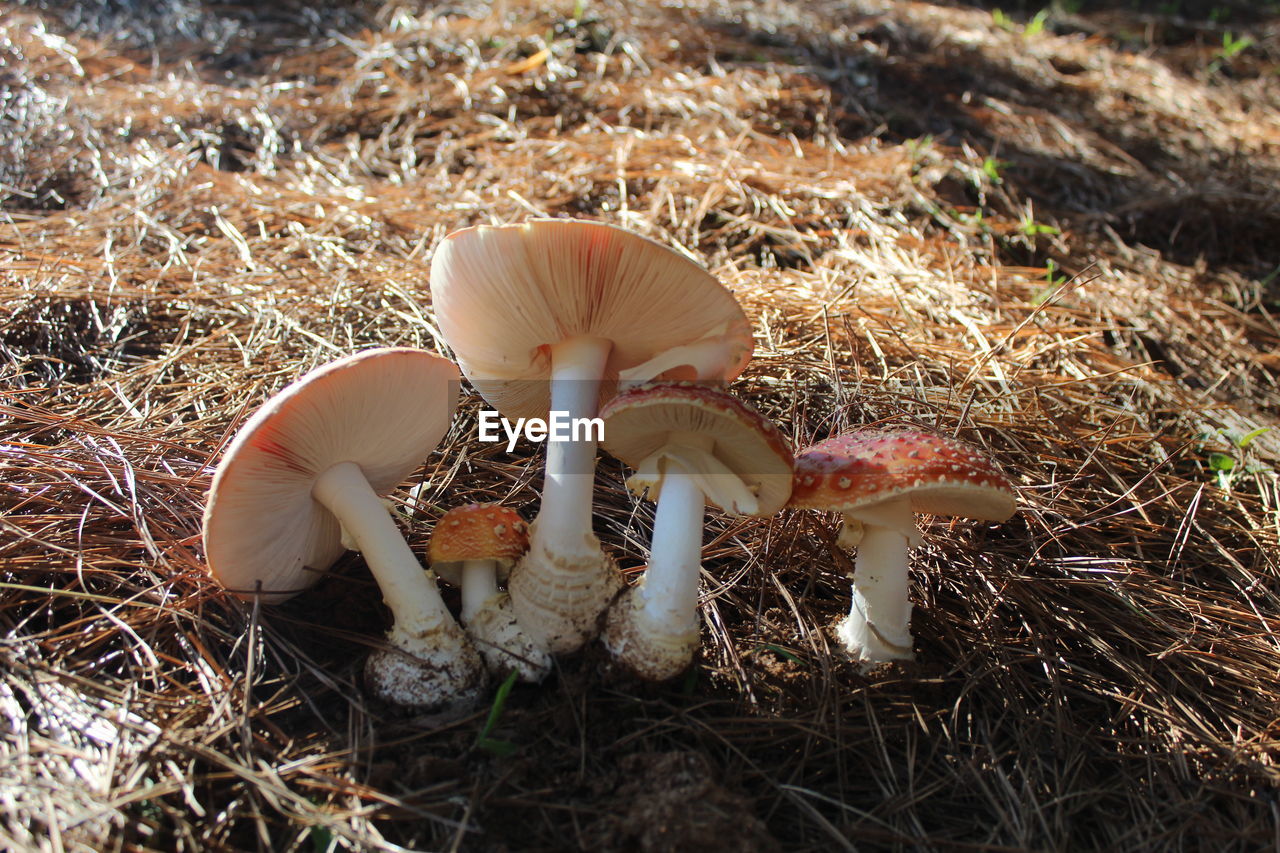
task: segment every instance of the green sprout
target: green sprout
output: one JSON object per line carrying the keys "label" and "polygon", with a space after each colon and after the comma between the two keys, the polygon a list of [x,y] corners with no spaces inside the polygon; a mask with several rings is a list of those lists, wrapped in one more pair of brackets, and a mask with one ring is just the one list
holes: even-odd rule
{"label": "green sprout", "polygon": [[1025,38],[1032,38],[1044,32],[1051,11],[1047,8],[1041,9],[1025,26],[1021,26],[1011,17],[1000,9],[996,7],[991,13],[993,23],[999,28],[1012,33],[1020,33]]}
{"label": "green sprout", "polygon": [[1043,235],[1053,236],[1061,234],[1061,230],[1054,226],[1048,224],[1036,222],[1030,212],[1024,214],[1018,225],[1019,232],[1025,236],[1030,237],[1035,237]]}
{"label": "green sprout", "polygon": [[1030,300],[1034,306],[1040,306],[1049,300],[1061,287],[1068,280],[1066,275],[1061,273],[1057,264],[1051,257],[1045,260],[1045,276],[1046,286],[1037,291]]}
{"label": "green sprout", "polygon": [[924,156],[931,148],[934,142],[934,137],[930,133],[920,137],[906,140],[904,146],[913,160],[917,160]]}
{"label": "green sprout", "polygon": [[992,183],[999,184],[1003,182],[1001,170],[1010,164],[1006,161],[1000,160],[992,156],[988,156],[983,160],[982,169],[984,173]]}
{"label": "green sprout", "polygon": [[1209,470],[1213,472],[1219,488],[1229,492],[1237,479],[1244,475],[1259,473],[1272,470],[1268,465],[1255,462],[1247,462],[1245,458],[1247,449],[1256,438],[1270,431],[1272,427],[1258,427],[1242,435],[1233,438],[1229,432],[1218,429],[1218,434],[1227,437],[1233,445],[1231,452],[1213,451],[1209,452],[1206,459]]}
{"label": "green sprout", "polygon": [[336,848],[336,840],[331,830],[326,827],[318,825],[314,825],[310,827],[309,836],[314,853],[332,853]]}
{"label": "green sprout", "polygon": [[970,211],[954,209],[949,212],[952,218],[965,225],[975,227],[987,233],[991,229],[985,220],[984,211],[980,208],[975,208]]}
{"label": "green sprout", "polygon": [[1222,47],[1216,51],[1208,69],[1211,74],[1215,74],[1221,70],[1224,65],[1228,64],[1237,56],[1255,43],[1253,38],[1247,35],[1236,37],[1232,32],[1228,31],[1223,34]]}
{"label": "green sprout", "polygon": [[497,756],[505,756],[511,754],[517,749],[518,745],[510,741],[489,737],[500,719],[504,710],[507,699],[517,679],[518,673],[513,670],[497,689],[485,723],[477,737],[476,746],[481,749]]}
{"label": "green sprout", "polygon": [[771,652],[787,661],[799,664],[803,664],[802,659],[793,653],[779,645],[768,643],[759,645],[758,650]]}
{"label": "green sprout", "polygon": [[1046,8],[1039,11],[1023,29],[1023,34],[1024,38],[1032,38],[1043,33],[1049,16],[1049,10]]}

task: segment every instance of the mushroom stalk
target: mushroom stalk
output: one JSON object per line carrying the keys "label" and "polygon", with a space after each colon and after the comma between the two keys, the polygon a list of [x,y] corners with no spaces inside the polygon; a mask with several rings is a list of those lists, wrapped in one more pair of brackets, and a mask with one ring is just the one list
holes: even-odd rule
{"label": "mushroom stalk", "polygon": [[[508,587],[514,611],[524,631],[549,653],[568,653],[579,648],[596,633],[598,619],[622,584],[619,575],[592,531],[592,497],[597,441],[589,437],[576,440],[548,442],[545,482],[539,515],[530,526],[530,548],[511,576]],[[552,346],[551,412],[565,412],[570,420],[597,416],[599,387],[613,346],[608,339],[580,335]]]}
{"label": "mushroom stalk", "polygon": [[698,643],[697,601],[706,495],[699,478],[662,451],[641,466],[660,472],[661,479],[649,563],[639,583],[622,595],[609,612],[604,635],[605,645],[621,662],[647,680],[663,680],[681,673],[691,662]]}
{"label": "mushroom stalk", "polygon": [[855,527],[855,522],[861,522],[863,531],[856,555],[850,615],[837,626],[836,632],[853,658],[869,662],[913,659],[913,651],[909,624],[912,608],[909,596],[908,552],[917,536],[909,499],[902,498],[845,513],[849,525]]}
{"label": "mushroom stalk", "polygon": [[[592,500],[597,442],[591,437],[575,440],[548,442],[544,488],[536,526],[533,533],[535,543],[545,543],[553,553],[563,553],[568,547],[585,548],[583,533],[591,534]],[[580,335],[551,347],[551,412],[566,412],[571,424],[579,418],[594,418],[598,411],[599,386],[613,345],[607,339]]]}
{"label": "mushroom stalk", "polygon": [[313,497],[331,512],[356,542],[378,584],[384,599],[393,614],[397,631],[420,635],[436,632],[454,622],[435,584],[422,569],[378,495],[374,492],[360,467],[350,461],[332,466],[318,477],[312,490]]}
{"label": "mushroom stalk", "polygon": [[493,559],[471,559],[463,561],[461,575],[461,602],[460,619],[463,624],[471,623],[484,604],[498,593],[496,570]]}
{"label": "mushroom stalk", "polygon": [[697,597],[701,558],[705,497],[697,482],[681,470],[670,470],[670,465],[657,507],[649,566],[633,594],[637,599],[637,617],[645,632],[651,635],[682,639],[697,631]]}

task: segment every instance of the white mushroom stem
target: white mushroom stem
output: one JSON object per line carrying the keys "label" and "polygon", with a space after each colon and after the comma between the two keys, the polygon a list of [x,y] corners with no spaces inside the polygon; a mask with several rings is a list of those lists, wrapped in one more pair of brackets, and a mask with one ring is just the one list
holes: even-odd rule
{"label": "white mushroom stem", "polygon": [[463,560],[461,572],[461,603],[460,620],[465,625],[470,623],[485,604],[499,592],[497,584],[497,574],[495,561],[487,559]]}
{"label": "white mushroom stem", "polygon": [[[567,653],[579,648],[596,633],[597,619],[615,595],[621,581],[592,530],[592,500],[597,442],[589,436],[576,440],[548,442],[544,489],[538,516],[530,526],[530,549],[512,573],[508,587],[514,611],[522,627],[541,648],[552,653]],[[581,335],[561,342],[551,348],[551,411],[566,413],[571,422],[597,416],[599,387],[613,346],[610,340]]]}
{"label": "white mushroom stem", "polygon": [[649,565],[639,584],[631,594],[635,599],[637,627],[652,636],[682,637],[697,631],[696,611],[705,508],[705,496],[695,480],[676,465],[667,465],[666,477],[657,508]]}
{"label": "white mushroom stem", "polygon": [[498,676],[515,670],[522,681],[533,683],[541,682],[550,671],[552,662],[548,652],[524,631],[514,613],[509,594],[498,589],[496,561],[488,559],[462,561],[460,582],[462,595],[461,620],[489,669]]}
{"label": "white mushroom stem", "polygon": [[[592,437],[576,440],[548,442],[544,488],[539,513],[532,530],[536,548],[540,543],[553,554],[586,547],[583,534],[591,535],[592,501],[597,443]],[[566,412],[571,424],[578,418],[594,418],[598,411],[599,388],[612,347],[610,340],[589,336],[565,339],[551,348],[551,412]]]}
{"label": "white mushroom stem", "polygon": [[861,526],[862,532],[856,556],[851,610],[849,616],[837,626],[836,631],[852,658],[868,662],[912,659],[913,652],[909,625],[912,607],[909,597],[908,555],[910,547],[919,542],[909,499],[902,498],[846,512],[846,529]]}
{"label": "white mushroom stem", "polygon": [[694,432],[671,433],[667,446],[643,461],[628,484],[634,491],[645,491],[658,502],[648,566],[639,583],[619,600],[609,614],[604,643],[617,658],[641,676],[655,681],[675,676],[691,663],[698,641],[697,603],[705,509],[708,496],[728,511],[754,511],[759,503],[741,480],[712,454],[714,439]]}
{"label": "white mushroom stem", "polygon": [[312,489],[312,496],[335,516],[362,553],[395,620],[394,634],[426,637],[455,624],[434,582],[423,570],[379,497],[370,486],[361,468],[353,462],[344,462],[333,466],[319,476]]}

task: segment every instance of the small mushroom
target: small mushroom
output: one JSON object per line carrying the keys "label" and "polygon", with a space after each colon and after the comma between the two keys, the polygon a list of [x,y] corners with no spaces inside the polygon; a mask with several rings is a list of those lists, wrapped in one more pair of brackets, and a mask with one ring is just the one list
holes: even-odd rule
{"label": "small mushroom", "polygon": [[789,506],[842,512],[844,521],[837,544],[857,548],[850,614],[835,629],[852,659],[869,662],[913,659],[913,644],[909,626],[912,607],[909,598],[908,548],[921,542],[912,512],[995,521],[1006,521],[1016,510],[1013,486],[989,458],[967,444],[919,430],[905,429],[889,431],[862,430],[837,436],[803,450],[796,456],[794,484]]}
{"label": "small mushroom", "polygon": [[395,620],[387,638],[390,648],[373,653],[366,662],[366,681],[375,695],[404,705],[435,706],[472,698],[484,684],[485,672],[481,659],[444,604],[434,581],[423,571],[380,498],[398,485],[432,452],[448,428],[457,400],[459,375],[454,363],[427,352],[408,348],[380,348],[342,358],[306,374],[272,397],[245,423],[227,449],[214,475],[203,519],[203,536],[211,575],[236,596],[272,603],[287,599],[314,583],[344,552],[343,533],[360,549]]}
{"label": "small mushroom", "polygon": [[[545,418],[558,411],[571,422],[595,417],[601,402],[611,397],[619,380],[638,382],[656,378],[732,380],[749,360],[753,345],[749,323],[732,294],[696,263],[657,242],[606,224],[571,220],[535,220],[517,226],[473,226],[450,234],[436,250],[431,267],[432,300],[439,326],[465,374],[482,396],[508,419]],[[531,526],[531,548],[512,574],[509,588],[516,614],[525,630],[553,653],[574,651],[595,634],[599,616],[621,587],[621,578],[591,529],[596,442],[594,435],[548,442],[544,488],[539,514]]]}
{"label": "small mushroom", "polygon": [[549,673],[551,665],[550,656],[527,636],[517,622],[507,592],[499,590],[498,583],[506,580],[511,568],[528,547],[527,525],[516,510],[492,503],[474,503],[449,510],[436,525],[429,545],[429,556],[432,568],[443,580],[461,589],[462,599],[460,619],[493,673],[504,674],[514,670],[526,682],[539,682]]}
{"label": "small mushroom", "polygon": [[658,502],[649,563],[641,581],[623,594],[608,612],[604,636],[605,646],[628,667],[646,679],[659,680],[675,676],[690,664],[698,643],[697,597],[705,506],[708,501],[729,514],[770,516],[784,506],[792,488],[792,451],[773,423],[726,392],[686,383],[646,386],[621,393],[600,412],[606,423],[604,449],[637,469],[627,486]]}

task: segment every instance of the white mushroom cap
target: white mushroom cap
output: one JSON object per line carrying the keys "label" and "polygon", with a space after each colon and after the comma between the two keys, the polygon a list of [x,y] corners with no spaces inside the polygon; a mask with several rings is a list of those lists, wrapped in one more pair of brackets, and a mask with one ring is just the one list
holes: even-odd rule
{"label": "white mushroom cap", "polygon": [[[714,459],[713,464],[693,457],[680,460],[692,469],[697,466],[705,496],[726,511],[763,516],[772,515],[785,505],[792,491],[792,450],[774,423],[726,392],[692,383],[660,383],[633,389],[616,396],[600,413],[605,422],[605,436],[602,446],[611,454],[640,471],[628,484],[644,488],[655,501],[659,495],[662,470],[645,471],[645,463],[664,451],[677,453],[683,436],[696,436]],[[727,480],[738,480],[756,500],[751,510],[733,506],[729,496],[742,487]]]}
{"label": "white mushroom cap", "polygon": [[[696,263],[657,242],[607,224],[572,220],[534,220],[517,226],[474,226],[450,234],[436,250],[431,267],[432,304],[441,329],[465,373],[485,399],[509,418],[547,416],[549,407],[550,347],[574,337],[607,339],[612,344],[604,379],[734,379],[750,358],[753,342],[749,323],[732,294]],[[611,381],[601,386],[601,400],[612,396]]]}
{"label": "white mushroom cap", "polygon": [[245,423],[224,454],[214,477],[204,515],[204,541],[211,574],[225,587],[242,598],[251,598],[260,587],[265,602],[279,602],[309,587],[344,551],[338,520],[311,496],[315,478],[339,462],[357,463],[375,492],[385,495],[412,473],[432,452],[448,428],[458,399],[459,373],[452,361],[412,348],[380,348],[339,359],[306,374],[275,395]]}

